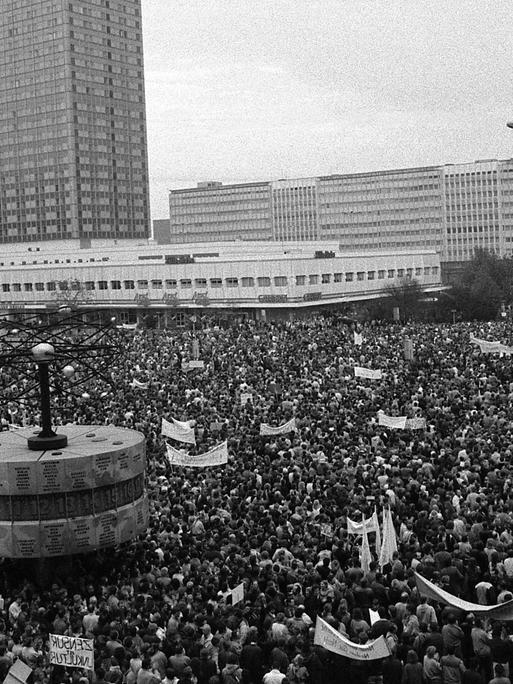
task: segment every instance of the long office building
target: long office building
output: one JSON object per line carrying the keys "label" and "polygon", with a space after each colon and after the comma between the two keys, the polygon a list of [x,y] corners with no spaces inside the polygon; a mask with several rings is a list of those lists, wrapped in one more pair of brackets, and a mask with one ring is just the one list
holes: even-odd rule
{"label": "long office building", "polygon": [[300,240],[335,240],[342,251],[363,253],[378,250],[435,250],[445,264],[470,260],[476,248],[481,247],[502,256],[513,255],[513,160],[484,160],[466,164],[434,166],[365,173],[323,176],[310,178],[227,185],[217,182],[203,183],[198,187],[170,191],[169,241],[173,243],[219,240],[272,240],[281,242]]}
{"label": "long office building", "polygon": [[46,243],[37,248],[10,244],[0,258],[0,313],[15,316],[21,313],[35,313],[42,316],[62,305],[115,317],[122,323],[135,323],[150,315],[162,326],[183,325],[191,314],[242,316],[257,319],[269,317],[285,319],[319,310],[344,311],[347,307],[387,297],[387,288],[415,279],[428,297],[442,290],[439,256],[432,250],[399,250],[349,254],[340,252],[337,243],[305,241],[284,243],[259,241],[255,242],[220,242],[189,244],[178,247],[152,244],[114,244],[77,250],[63,243],[57,253],[54,248],[56,243]]}
{"label": "long office building", "polygon": [[149,233],[149,203],[141,15],[141,0],[3,0],[0,4],[0,168],[0,243],[11,243],[77,239],[85,243],[93,239],[130,239],[147,237]]}

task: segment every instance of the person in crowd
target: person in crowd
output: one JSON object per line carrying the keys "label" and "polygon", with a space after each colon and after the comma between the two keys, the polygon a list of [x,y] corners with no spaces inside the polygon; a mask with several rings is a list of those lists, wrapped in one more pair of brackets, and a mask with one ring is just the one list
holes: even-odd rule
{"label": "person in crowd", "polygon": [[[513,593],[513,488],[508,469],[512,454],[513,394],[509,357],[482,353],[472,338],[513,342],[513,325],[509,319],[489,323],[358,323],[363,344],[355,344],[354,326],[335,314],[288,321],[248,321],[226,326],[207,316],[197,323],[194,337],[189,329],[120,331],[124,351],[110,369],[112,385],[106,387],[101,378],[88,381],[89,400],[55,397],[55,423],[115,425],[141,431],[147,439],[148,532],[119,547],[72,559],[73,571],[61,577],[57,571],[49,586],[39,586],[17,563],[5,560],[0,565],[0,673],[3,679],[18,657],[31,667],[36,684],[77,684],[88,672],[49,666],[48,634],[93,638],[95,653],[93,684],[224,683],[261,684],[261,679],[336,684],[339,672],[350,672],[354,683],[371,679],[395,684],[424,676],[425,682],[450,684],[507,679],[513,657],[508,622],[488,625],[422,595],[416,585],[416,572],[454,596],[485,606],[497,603],[506,608]],[[160,421],[173,417],[193,424],[197,444],[184,446],[191,458],[227,441],[228,464],[200,469],[173,466],[168,459]],[[382,635],[391,655],[370,669],[323,649],[315,637],[315,627],[321,617],[341,638],[365,645]],[[381,560],[375,532],[369,532],[370,562],[362,560],[361,535],[348,533],[348,522],[372,518],[375,510],[382,531],[384,511],[390,510],[398,547]],[[0,410],[4,428],[9,425],[17,377],[10,378]],[[181,363],[191,358],[193,337],[198,342],[205,368],[186,372]],[[380,413],[424,421],[399,427],[384,424]],[[260,425],[281,426],[294,419],[294,430],[261,436]],[[26,401],[26,423],[39,424],[38,401]],[[382,371],[379,379],[357,377],[355,366]],[[404,337],[413,340],[414,360],[404,359]],[[243,583],[243,600],[232,604],[232,590]]]}

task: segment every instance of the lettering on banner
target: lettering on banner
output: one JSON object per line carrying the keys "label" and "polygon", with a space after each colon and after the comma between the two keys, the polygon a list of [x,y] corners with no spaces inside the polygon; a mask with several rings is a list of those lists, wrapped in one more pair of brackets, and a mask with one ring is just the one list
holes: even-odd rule
{"label": "lettering on banner", "polygon": [[49,655],[51,664],[94,670],[94,653],[93,640],[62,635],[49,634]]}

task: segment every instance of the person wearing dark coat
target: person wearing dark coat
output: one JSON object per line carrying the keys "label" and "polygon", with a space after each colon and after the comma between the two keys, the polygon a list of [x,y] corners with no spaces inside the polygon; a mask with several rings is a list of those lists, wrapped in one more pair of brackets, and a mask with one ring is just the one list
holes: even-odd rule
{"label": "person wearing dark coat", "polygon": [[240,663],[244,673],[245,681],[249,684],[260,684],[263,673],[263,651],[257,643],[258,632],[256,628],[250,627],[248,634],[247,643],[243,646],[241,654]]}

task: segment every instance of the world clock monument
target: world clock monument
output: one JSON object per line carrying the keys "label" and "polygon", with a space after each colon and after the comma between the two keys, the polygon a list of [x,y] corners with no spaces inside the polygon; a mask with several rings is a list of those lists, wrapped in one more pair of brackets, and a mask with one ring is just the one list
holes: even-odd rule
{"label": "world clock monument", "polygon": [[[148,498],[145,483],[146,456],[144,435],[137,431],[108,425],[66,424],[53,429],[51,407],[77,387],[99,378],[110,379],[103,372],[120,351],[114,326],[93,325],[76,316],[63,317],[62,314],[47,324],[29,318],[22,321],[0,320],[0,357],[2,393],[9,404],[33,405],[39,397],[40,427],[22,426],[0,433],[0,557],[40,559],[86,553],[122,544],[147,531],[149,516]],[[80,400],[91,398],[85,392]]]}

